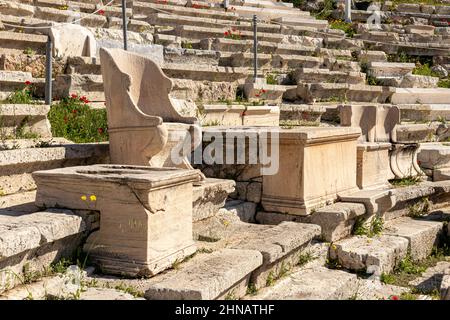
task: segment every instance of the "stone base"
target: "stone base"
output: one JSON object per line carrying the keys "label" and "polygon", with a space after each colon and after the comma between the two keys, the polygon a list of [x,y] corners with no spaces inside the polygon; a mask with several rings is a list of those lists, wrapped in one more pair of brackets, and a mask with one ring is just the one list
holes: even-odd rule
{"label": "stone base", "polygon": [[196,246],[194,242],[188,245],[184,248],[165,257],[157,260],[145,261],[141,261],[133,260],[128,257],[120,257],[107,254],[112,250],[102,245],[100,250],[96,250],[96,231],[88,238],[83,250],[88,254],[89,259],[100,268],[103,273],[132,277],[136,277],[153,276],[171,267],[175,262],[179,262],[196,252]]}

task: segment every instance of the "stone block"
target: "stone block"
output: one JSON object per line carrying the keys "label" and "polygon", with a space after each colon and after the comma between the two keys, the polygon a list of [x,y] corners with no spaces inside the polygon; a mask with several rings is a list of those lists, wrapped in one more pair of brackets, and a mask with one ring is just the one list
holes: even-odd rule
{"label": "stone block", "polygon": [[442,279],[441,286],[441,299],[444,300],[450,300],[450,269],[448,269],[444,274]]}
{"label": "stone block", "polygon": [[359,188],[363,189],[374,188],[388,185],[388,180],[394,177],[389,165],[389,150],[392,144],[388,143],[360,143],[357,147],[357,183]]}
{"label": "stone block", "polygon": [[357,128],[305,128],[281,129],[279,133],[279,170],[275,175],[263,175],[263,188],[262,203],[264,210],[299,215],[308,215],[315,209],[337,199],[337,193],[348,193],[356,190],[356,140],[359,136],[361,130]]}
{"label": "stone block", "polygon": [[201,220],[215,215],[225,204],[228,195],[234,191],[235,181],[230,180],[207,178],[202,184],[194,186],[193,193],[193,222]]}
{"label": "stone block", "polygon": [[333,243],[330,249],[330,258],[335,260],[345,268],[352,270],[365,270],[369,273],[374,273],[378,275],[392,272],[396,266],[400,263],[402,259],[406,257],[408,250],[408,240],[401,237],[385,235],[373,238],[369,238],[364,236],[356,236]]}
{"label": "stone block", "polygon": [[376,189],[374,190],[361,190],[351,194],[338,196],[341,201],[348,202],[361,203],[365,205],[367,215],[371,215],[375,214],[382,215],[396,205],[396,198],[394,193],[388,189]]}
{"label": "stone block", "polygon": [[442,143],[424,143],[420,145],[417,157],[421,167],[428,169],[450,168],[450,147]]}
{"label": "stone block", "polygon": [[292,274],[285,278],[280,280],[271,287],[263,289],[255,298],[259,300],[344,300],[352,298],[357,292],[358,286],[357,275],[339,270],[332,270],[325,267],[318,267],[303,269]]}
{"label": "stone block", "polygon": [[388,105],[358,105],[345,105],[339,106],[340,117],[342,126],[360,127],[362,131],[362,136],[360,137],[360,141],[371,142],[390,142],[395,127],[400,121],[400,112],[397,107]]}
{"label": "stone block", "polygon": [[445,104],[449,102],[450,96],[450,89],[442,88],[396,88],[391,98],[391,103],[396,104]]}
{"label": "stone block", "polygon": [[425,259],[432,253],[433,247],[439,245],[439,239],[443,230],[443,226],[442,222],[420,219],[414,219],[407,217],[403,217],[401,218],[395,219],[386,224],[382,234],[402,237],[408,240],[409,244],[409,250],[412,260],[419,261]]}
{"label": "stone block", "polygon": [[253,223],[255,222],[256,210],[257,204],[253,202],[246,202],[238,200],[233,200],[235,201],[228,201],[225,206],[225,209],[231,212],[240,218],[240,220],[244,222]]}
{"label": "stone block", "polygon": [[[202,259],[165,279],[150,286],[145,293],[145,297],[150,300],[211,300],[221,298],[223,299],[231,289],[243,282],[247,285],[251,273],[262,264],[263,259],[260,252],[253,250],[229,249],[224,249],[205,255]],[[238,297],[245,295],[241,293],[234,293]]]}
{"label": "stone block", "polygon": [[423,142],[427,142],[433,139],[436,133],[436,129],[426,124],[403,124],[401,125],[397,125],[393,133],[392,142],[398,143],[413,144]]}
{"label": "stone block", "polygon": [[101,266],[103,272],[133,276],[154,275],[170,267],[175,260],[181,259],[195,252],[195,246],[192,237],[192,203],[193,190],[192,183],[200,180],[199,171],[169,168],[165,169],[156,168],[110,165],[95,165],[93,166],[65,168],[32,173],[37,185],[36,204],[40,207],[59,207],[82,210],[94,210],[100,212],[100,229],[89,236],[84,248],[95,263]]}
{"label": "stone block", "polygon": [[365,206],[359,203],[341,202],[336,203],[319,209],[310,216],[309,222],[320,226],[322,231],[321,235],[324,241],[330,242],[334,242],[347,237],[350,236],[355,222],[358,217],[363,216],[366,212]]}

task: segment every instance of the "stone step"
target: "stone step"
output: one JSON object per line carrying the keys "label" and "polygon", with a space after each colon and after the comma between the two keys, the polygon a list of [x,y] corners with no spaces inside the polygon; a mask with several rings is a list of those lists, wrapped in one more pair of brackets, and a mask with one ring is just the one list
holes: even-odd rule
{"label": "stone step", "polygon": [[56,209],[15,216],[0,214],[0,229],[2,230],[0,238],[0,293],[17,285],[25,283],[32,272],[42,272],[49,267],[51,263],[59,260],[64,257],[68,258],[79,245],[85,232],[89,231],[88,225],[81,216],[75,215],[72,211],[66,210]]}
{"label": "stone step", "polygon": [[5,100],[15,91],[24,89],[26,85],[25,82],[29,81],[35,84],[37,80],[33,78],[30,72],[14,71],[8,71],[0,70],[0,101]]}
{"label": "stone step", "polygon": [[36,191],[29,191],[25,192],[22,192],[10,195],[4,195],[0,197],[0,216],[17,216],[21,215],[28,214],[39,211],[37,206],[34,204],[36,193]]}
{"label": "stone step", "polygon": [[101,144],[71,144],[54,147],[42,148],[33,148],[17,149],[0,151],[0,167],[1,171],[0,182],[0,189],[4,195],[12,194],[21,191],[27,191],[35,189],[35,183],[31,176],[32,172],[39,170],[86,164],[101,163],[105,163],[108,158],[108,144],[99,143]]}
{"label": "stone step", "polygon": [[0,40],[2,53],[18,53],[29,52],[32,54],[45,54],[45,48],[47,41],[47,37],[42,35],[37,35],[6,31],[0,31]]}
{"label": "stone step", "polygon": [[425,122],[441,120],[450,120],[450,104],[397,104],[398,108],[400,109],[402,121],[410,121]]}
{"label": "stone step", "polygon": [[[252,22],[228,20],[221,20],[210,18],[169,14],[161,13],[148,14],[146,21],[152,25],[165,26],[174,26],[179,25],[201,27],[210,27],[215,28],[218,26],[237,32],[236,30],[252,32],[253,28]],[[279,25],[264,23],[260,23],[258,26],[258,32],[276,33],[280,34],[281,28]]]}
{"label": "stone step", "polygon": [[167,76],[171,78],[184,79],[189,79],[198,81],[202,81],[206,80],[216,82],[228,81],[230,82],[235,81],[246,78],[248,74],[247,68],[222,67],[218,66],[196,65],[179,64],[171,63],[165,63],[162,67],[162,69]]}
{"label": "stone step", "polygon": [[[72,7],[78,12],[90,14],[98,9],[97,5],[99,5],[95,1],[88,3],[77,1],[67,1],[68,6],[67,10],[71,10]],[[35,4],[36,7],[41,7],[52,8],[61,10],[66,11],[61,5],[59,1],[51,0],[37,0]],[[102,9],[103,11],[101,16],[108,17],[115,17],[122,18],[122,10],[120,7],[106,6]],[[126,13],[127,17],[132,17],[132,8],[128,7]]]}
{"label": "stone step", "polygon": [[301,11],[297,9],[289,10],[283,10],[270,8],[241,6],[236,6],[234,11],[242,17],[252,18],[256,14],[259,19],[266,20],[270,20],[279,18],[284,17],[301,17],[307,19],[314,19],[309,12],[305,11]]}
{"label": "stone step", "polygon": [[284,93],[290,89],[294,88],[296,86],[282,85],[272,85],[264,83],[266,79],[262,79],[258,83],[249,82],[244,85],[244,94],[248,101],[253,102],[260,102],[272,104],[276,104],[280,103],[283,97]]}
{"label": "stone step", "polygon": [[319,83],[321,82],[334,83],[365,84],[365,74],[358,72],[331,71],[328,69],[302,68],[299,68],[291,73],[293,78],[297,84],[302,83]]}
{"label": "stone step", "polygon": [[289,16],[284,16],[286,17],[281,17],[274,19],[273,20],[279,23],[284,26],[288,25],[289,26],[300,26],[317,28],[319,30],[323,30],[327,28],[328,26],[328,21],[326,20],[313,19],[309,18]]}
{"label": "stone step", "polygon": [[[253,39],[253,32],[249,31],[234,31],[225,27],[218,28],[206,27],[201,27],[185,25],[177,25],[174,29],[166,31],[161,29],[160,33],[164,34],[173,35],[187,39],[198,40],[209,38],[216,38],[221,37],[226,38],[230,37],[232,41],[241,40],[248,40]],[[258,39],[265,42],[272,43],[276,44],[281,42],[284,36],[280,34],[276,33],[258,32]],[[231,37],[235,37],[235,39],[231,38]]]}
{"label": "stone step", "polygon": [[384,62],[370,62],[368,68],[368,74],[374,77],[400,77],[412,72],[415,67],[415,63],[406,63]]}
{"label": "stone step", "polygon": [[448,268],[443,275],[440,291],[441,293],[441,299],[444,300],[450,300],[450,268]]}
{"label": "stone step", "polygon": [[435,140],[436,131],[436,127],[431,125],[425,124],[411,124],[398,124],[396,125],[392,135],[392,142],[397,143],[411,144],[416,143],[423,143],[433,141]]}
{"label": "stone step", "polygon": [[267,277],[279,273],[281,269],[285,268],[289,269],[296,264],[297,260],[309,243],[320,234],[320,227],[316,225],[291,222],[285,222],[275,226],[271,225],[260,225],[242,222],[234,213],[227,210],[222,210],[220,214],[201,224],[194,224],[194,233],[200,239],[207,241],[213,241],[210,247],[216,249],[222,248],[245,249],[249,249],[259,251],[263,256],[263,265],[251,275],[251,281],[257,289],[266,286]]}
{"label": "stone step", "polygon": [[306,84],[298,85],[294,96],[298,99],[306,103],[312,102],[315,100],[323,102],[332,101],[342,102],[346,101],[365,102],[387,103],[395,91],[395,88],[377,86],[361,85],[356,85],[344,83],[315,83],[311,84]]}
{"label": "stone step", "polygon": [[311,123],[315,123],[319,124],[321,120],[322,115],[325,113],[326,109],[323,105],[312,105],[290,104],[285,104],[280,105],[280,121],[286,121],[289,123],[301,125],[306,122]]}
{"label": "stone step", "polygon": [[[187,267],[150,287],[147,291],[146,298],[183,299],[190,298],[201,299],[210,299],[223,298],[231,293],[235,298],[243,297],[249,284],[257,289],[266,286],[268,281],[277,274],[284,272],[297,263],[301,254],[312,238],[318,234],[318,226],[287,223],[275,227],[251,224],[240,222],[233,213],[228,219],[226,214],[217,220],[216,231],[203,229],[202,233],[207,237],[211,237],[212,233],[222,239],[212,244],[208,247],[214,250],[213,257],[206,259],[208,265],[198,261],[194,263],[187,262]],[[204,283],[210,279],[221,279],[227,271],[231,262],[241,271],[237,276],[228,276],[228,280],[220,280],[221,285],[214,284],[214,290],[210,284]],[[242,259],[249,261],[251,256],[262,257],[249,271],[247,267],[242,268],[243,261],[236,257],[242,251],[246,253]],[[222,255],[222,251],[233,256],[224,260],[222,264],[216,256]],[[245,279],[244,288],[233,288],[240,279]],[[194,225],[194,230],[200,231],[199,226]],[[184,287],[192,288],[192,290],[180,290]],[[219,280],[213,280],[212,283],[217,283]],[[182,286],[176,284],[182,281]],[[201,294],[197,291],[206,292]],[[218,261],[213,263],[208,261]],[[199,296],[190,295],[195,294]]]}
{"label": "stone step", "polygon": [[332,270],[322,266],[312,268],[302,269],[289,275],[285,278],[280,280],[271,287],[265,288],[253,296],[247,296],[246,299],[251,300],[347,300],[352,298],[358,292],[358,280],[356,274],[352,274],[344,271],[336,270]]}
{"label": "stone step", "polygon": [[0,104],[0,113],[1,125],[0,134],[4,139],[9,136],[21,135],[30,133],[35,134],[39,137],[43,138],[47,138],[51,137],[50,123],[47,118],[47,115],[50,109],[49,105],[41,105],[11,104]]}
{"label": "stone step", "polygon": [[[222,37],[212,37],[208,38],[206,37],[199,41],[198,48],[204,50],[213,50],[223,52],[251,52],[253,45],[253,40],[235,40]],[[316,47],[310,46],[302,46],[291,44],[269,42],[261,40],[258,44],[259,53],[266,54],[280,54],[303,55],[313,55],[316,51]]]}
{"label": "stone step", "polygon": [[396,88],[394,93],[392,94],[391,101],[394,104],[447,104],[450,99],[450,89],[442,88]]}
{"label": "stone step", "polygon": [[430,175],[433,176],[433,171],[440,169],[450,169],[450,146],[443,143],[423,143],[420,147],[417,158],[421,166],[425,171],[430,170]]}
{"label": "stone step", "polygon": [[215,104],[213,105],[204,105],[201,112],[202,112],[201,119],[202,126],[210,126],[215,125],[230,126],[253,125],[278,125],[279,121],[280,111],[277,106],[261,105],[263,106],[239,105]]}
{"label": "stone step", "polygon": [[424,219],[405,217],[395,219],[385,224],[382,234],[385,235],[390,235],[405,238],[409,242],[408,251],[411,257],[415,261],[420,261],[428,257],[432,252],[434,247],[437,247],[440,243],[440,237],[443,232],[443,222],[435,221]]}
{"label": "stone step", "polygon": [[133,15],[147,15],[155,13],[169,13],[184,16],[197,17],[201,17],[213,19],[228,20],[234,21],[238,20],[239,16],[236,12],[232,11],[227,12],[215,10],[211,10],[200,8],[193,8],[177,6],[169,5],[158,3],[150,3],[138,1],[133,1]]}

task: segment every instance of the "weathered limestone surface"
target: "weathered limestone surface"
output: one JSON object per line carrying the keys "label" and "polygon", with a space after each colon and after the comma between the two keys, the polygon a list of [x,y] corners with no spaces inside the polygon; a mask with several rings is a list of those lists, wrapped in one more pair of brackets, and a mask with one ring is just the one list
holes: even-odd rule
{"label": "weathered limestone surface", "polygon": [[0,166],[1,170],[0,183],[0,187],[5,194],[12,194],[19,191],[33,190],[36,186],[31,176],[31,172],[38,170],[46,170],[60,167],[78,165],[83,165],[95,163],[103,163],[107,161],[108,157],[108,144],[67,144],[46,148],[37,148],[31,147],[23,149],[4,150],[0,152]]}
{"label": "weathered limestone surface", "polygon": [[420,166],[427,169],[431,169],[446,168],[450,167],[450,146],[446,145],[442,143],[425,143],[421,145],[418,154],[418,161],[420,162]]}
{"label": "weathered limestone surface", "polygon": [[337,202],[337,203],[324,207],[320,208],[310,216],[309,222],[321,226],[322,232],[322,236],[325,241],[332,242],[339,240],[351,235],[352,230],[356,219],[366,213],[365,204],[346,202]]}
{"label": "weathered limestone surface", "polygon": [[82,56],[95,57],[97,51],[95,38],[93,33],[88,29],[76,24],[63,24],[65,25],[56,26],[49,28],[48,33],[53,43],[53,56],[57,57]]}
{"label": "weathered limestone surface", "polygon": [[370,238],[363,236],[356,236],[336,242],[330,247],[330,258],[335,259],[345,268],[352,270],[365,270],[369,273],[373,273],[378,274],[391,272],[406,255],[408,247],[408,240],[400,237],[384,235],[374,238]]}
{"label": "weathered limestone surface", "polygon": [[205,183],[194,187],[193,192],[193,222],[210,217],[216,214],[220,208],[224,206],[228,195],[234,191],[235,182],[232,180],[214,179],[210,178],[206,179]]}
{"label": "weathered limestone surface", "polygon": [[[152,300],[210,300],[219,298],[223,298],[227,295],[228,291],[243,282],[247,285],[252,271],[261,266],[263,259],[260,252],[253,250],[227,249],[223,249],[204,256],[201,260],[166,279],[149,287],[145,294],[146,298]],[[235,292],[236,297],[242,296],[243,292]]]}
{"label": "weathered limestone surface", "polygon": [[444,300],[450,300],[450,267],[445,273],[442,280],[441,287],[441,299]]}
{"label": "weathered limestone surface", "polygon": [[360,203],[364,204],[366,209],[366,213],[370,215],[377,214],[382,214],[390,209],[395,206],[397,200],[394,193],[388,189],[377,189],[373,190],[361,190],[351,194],[347,195],[340,195],[339,197],[341,201],[348,202]]}
{"label": "weathered limestone surface", "polygon": [[[198,127],[193,125],[198,119],[191,117],[183,117],[177,112],[172,99],[169,95],[172,87],[172,81],[164,75],[159,66],[149,58],[117,49],[101,49],[100,53],[108,114],[108,120],[110,147],[111,162],[121,164],[163,166],[177,166],[192,169],[184,153],[179,156],[179,164],[174,160],[171,154],[172,148],[187,145],[195,148],[200,141],[201,133]],[[190,132],[194,134],[195,143],[191,146]]]}
{"label": "weathered limestone surface", "polygon": [[360,141],[375,142],[390,142],[395,127],[400,121],[400,113],[398,107],[387,105],[361,105],[356,104],[352,105],[343,105],[339,107],[341,123],[341,126],[360,127],[362,131]]}
{"label": "weathered limestone surface", "polygon": [[357,181],[358,185],[361,189],[374,188],[387,185],[389,179],[393,178],[392,172],[387,164],[389,163],[389,150],[392,144],[388,143],[360,143],[357,147]]}
{"label": "weathered limestone surface", "polygon": [[51,137],[50,123],[47,118],[47,115],[50,109],[49,105],[39,105],[17,104],[1,104],[0,109],[1,127],[0,132],[3,137],[14,134],[14,133],[19,127],[23,133],[33,133],[42,138],[47,138]]}
{"label": "weathered limestone surface", "polygon": [[414,219],[407,217],[403,217],[401,218],[395,219],[386,224],[383,234],[389,235],[393,235],[405,238],[409,241],[409,251],[412,259],[419,261],[427,257],[432,253],[433,247],[439,244],[440,237],[442,233],[443,227],[442,222],[426,220],[424,219]]}
{"label": "weathered limestone surface", "polygon": [[36,271],[42,271],[50,264],[64,257],[68,257],[72,255],[74,250],[81,244],[82,240],[85,236],[85,232],[93,228],[88,224],[89,214],[82,216],[76,214],[72,211],[59,209],[49,209],[49,210],[20,215],[16,215],[9,211],[6,212],[0,211],[0,293],[11,288],[20,283],[25,271],[31,272]]}
{"label": "weathered limestone surface", "polygon": [[181,259],[195,252],[195,247],[192,237],[192,202],[193,190],[192,183],[200,179],[199,171],[191,170],[105,165],[74,167],[32,173],[38,187],[36,205],[43,207],[53,207],[57,206],[74,209],[100,211],[101,218],[99,231],[91,234],[84,248],[92,259],[106,272],[133,276],[140,275],[154,275],[170,267],[175,260]]}
{"label": "weathered limestone surface", "polygon": [[361,130],[357,128],[301,128],[297,129],[281,129],[279,133],[280,148],[279,153],[279,171],[274,175],[264,175],[263,180],[263,189],[262,204],[265,210],[269,211],[300,215],[309,215],[313,209],[324,205],[329,201],[336,200],[338,192],[349,193],[356,190],[356,140],[359,136]]}
{"label": "weathered limestone surface", "polygon": [[254,297],[259,300],[344,300],[349,299],[354,296],[357,290],[357,276],[353,274],[344,271],[328,269],[324,267],[317,267],[298,271],[279,281],[272,287],[263,290],[264,292]]}

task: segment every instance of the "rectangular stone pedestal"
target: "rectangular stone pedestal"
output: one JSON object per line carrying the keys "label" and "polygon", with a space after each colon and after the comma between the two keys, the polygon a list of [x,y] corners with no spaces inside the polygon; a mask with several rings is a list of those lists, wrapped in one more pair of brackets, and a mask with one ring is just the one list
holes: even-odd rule
{"label": "rectangular stone pedestal", "polygon": [[392,145],[389,143],[360,143],[357,147],[357,183],[359,188],[364,189],[376,188],[388,185],[388,180],[395,178],[390,168],[389,149]]}
{"label": "rectangular stone pedestal", "polygon": [[280,130],[279,141],[279,169],[276,174],[263,176],[263,187],[262,204],[265,210],[298,215],[308,215],[315,209],[337,199],[337,194],[358,191],[356,183],[356,150],[357,140],[361,132],[359,128],[322,128],[300,127],[295,129],[288,129]]}
{"label": "rectangular stone pedestal", "polygon": [[131,276],[152,276],[170,267],[174,263],[195,252],[195,247],[192,236],[192,214],[193,190],[192,183],[199,180],[199,171],[192,170],[113,165],[93,165],[95,166],[73,167],[32,173],[37,185],[36,204],[41,207],[57,207],[100,212],[100,229],[89,236],[85,248],[89,258],[99,265],[103,272]]}

